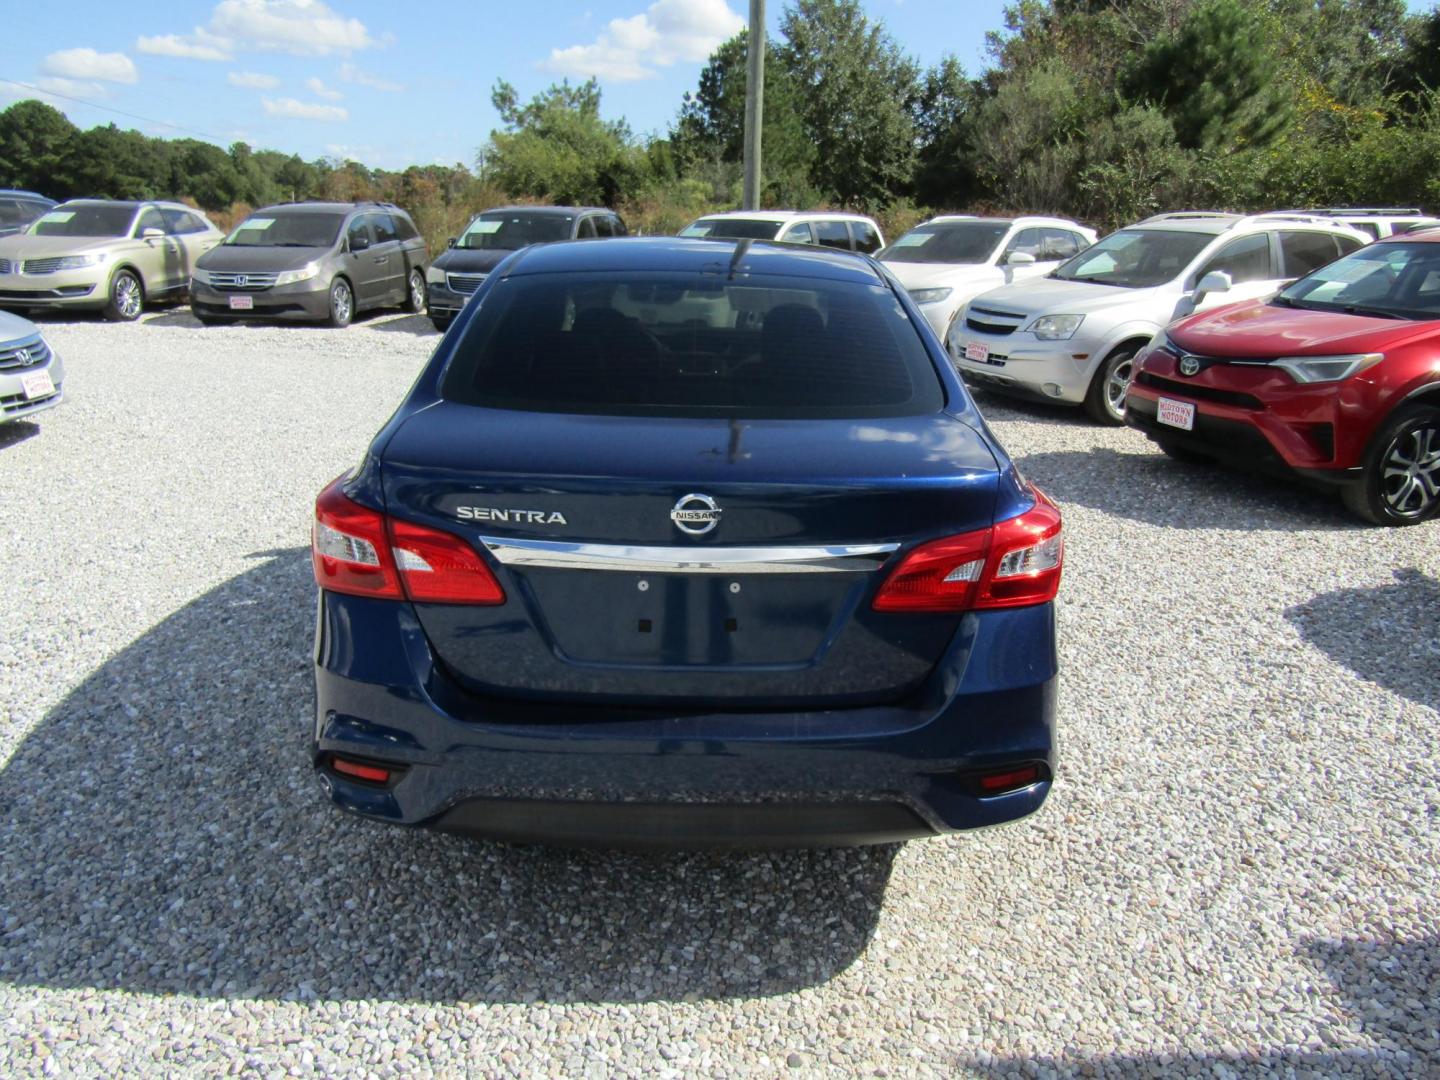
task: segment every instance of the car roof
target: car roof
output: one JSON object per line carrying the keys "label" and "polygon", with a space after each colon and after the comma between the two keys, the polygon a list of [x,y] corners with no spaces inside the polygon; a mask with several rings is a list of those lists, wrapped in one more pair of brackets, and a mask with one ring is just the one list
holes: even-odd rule
{"label": "car roof", "polygon": [[739,219],[769,221],[780,223],[791,221],[797,218],[862,221],[874,224],[873,219],[857,213],[834,211],[758,210],[753,211],[733,210],[701,215],[697,220],[730,219]]}
{"label": "car roof", "polygon": [[1198,211],[1180,211],[1159,214],[1124,227],[1122,231],[1147,230],[1194,232],[1218,236],[1242,227],[1271,228],[1282,226],[1291,229],[1339,232],[1349,235],[1356,231],[1330,216],[1286,211],[1277,211],[1250,215],[1222,212]]}
{"label": "car roof", "polygon": [[956,223],[968,221],[988,222],[997,224],[1034,226],[1039,225],[1046,225],[1069,228],[1085,228],[1081,224],[1070,219],[1040,215],[995,216],[957,214],[953,215],[938,215],[920,223],[914,227],[940,223]]}
{"label": "car roof", "polygon": [[204,213],[183,203],[169,200],[131,200],[88,198],[67,199],[62,205],[66,206],[81,205],[114,206],[127,207],[133,209],[137,209],[143,206],[152,206],[170,209],[177,209],[197,213]]}
{"label": "car roof", "polygon": [[867,258],[836,249],[763,240],[666,237],[595,239],[540,244],[522,250],[506,270],[507,275],[583,272],[718,272],[735,265],[746,273],[845,280],[871,285],[884,284],[883,276]]}
{"label": "car roof", "polygon": [[1426,227],[1413,231],[1392,234],[1371,242],[1375,244],[1382,244],[1417,241],[1433,243],[1440,242],[1440,225]]}
{"label": "car roof", "polygon": [[510,205],[490,208],[480,212],[477,217],[485,213],[499,213],[524,212],[550,216],[564,216],[571,217],[585,213],[615,213],[607,208],[599,207],[553,206],[533,205]]}

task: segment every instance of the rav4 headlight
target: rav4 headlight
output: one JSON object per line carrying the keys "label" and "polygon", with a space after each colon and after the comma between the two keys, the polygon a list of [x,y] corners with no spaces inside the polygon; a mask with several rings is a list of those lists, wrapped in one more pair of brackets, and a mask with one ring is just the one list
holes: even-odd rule
{"label": "rav4 headlight", "polygon": [[1381,353],[1367,353],[1324,356],[1283,357],[1274,361],[1274,365],[1285,370],[1299,383],[1314,383],[1339,381],[1345,379],[1382,361],[1385,355]]}
{"label": "rav4 headlight", "polygon": [[1026,328],[1041,340],[1066,340],[1073,336],[1085,319],[1083,315],[1050,315],[1038,318]]}
{"label": "rav4 headlight", "polygon": [[110,257],[108,252],[97,252],[88,254],[67,256],[60,257],[56,263],[56,270],[78,269],[103,264]]}
{"label": "rav4 headlight", "polygon": [[918,304],[926,304],[942,301],[951,295],[954,289],[947,287],[938,287],[909,290],[910,297]]}
{"label": "rav4 headlight", "polygon": [[312,261],[297,269],[282,272],[278,274],[275,282],[276,286],[280,286],[298,283],[314,278],[320,271],[319,263]]}
{"label": "rav4 headlight", "polygon": [[446,273],[443,269],[432,266],[426,270],[426,279],[428,284],[435,284],[444,285],[446,282]]}

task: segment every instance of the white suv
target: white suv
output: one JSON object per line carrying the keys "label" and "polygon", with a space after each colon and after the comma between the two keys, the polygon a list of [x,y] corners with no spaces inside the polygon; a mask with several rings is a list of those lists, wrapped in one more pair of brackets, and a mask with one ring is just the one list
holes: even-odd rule
{"label": "white suv", "polygon": [[1046,217],[989,218],[964,215],[947,215],[931,219],[910,230],[877,256],[904,286],[938,336],[944,340],[963,304],[983,291],[1044,275],[1097,240],[1094,231],[1067,219]]}
{"label": "white suv", "polygon": [[704,216],[684,228],[678,235],[685,237],[774,240],[814,245],[869,254],[879,250],[884,244],[882,233],[873,219],[857,214],[823,211],[758,210],[721,212]]}
{"label": "white suv", "polygon": [[1096,422],[1120,424],[1134,355],[1165,325],[1194,312],[1234,301],[1261,297],[1368,242],[1365,234],[1327,218],[1285,214],[1247,216],[1204,212],[1161,214],[1111,234],[1041,279],[1007,286],[979,295],[967,305],[946,339],[949,352],[967,381],[989,388],[1084,407]]}
{"label": "white suv", "polygon": [[1420,208],[1383,208],[1331,207],[1306,210],[1290,210],[1278,212],[1285,215],[1323,216],[1349,226],[1366,235],[1368,239],[1377,239],[1397,234],[1440,226],[1440,218],[1428,216]]}

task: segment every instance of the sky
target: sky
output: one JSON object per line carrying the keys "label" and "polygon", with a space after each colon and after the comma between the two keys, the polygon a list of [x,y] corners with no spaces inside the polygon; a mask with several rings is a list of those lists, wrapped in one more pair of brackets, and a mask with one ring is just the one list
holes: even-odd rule
{"label": "sky", "polygon": [[[199,137],[226,146],[237,140],[302,156],[350,158],[387,170],[427,162],[473,164],[477,150],[499,122],[489,100],[496,79],[506,79],[525,101],[553,82],[599,77],[604,116],[627,119],[636,133],[665,133],[713,48],[746,25],[749,0],[537,0],[502,4],[487,0],[433,0],[415,5],[351,0],[222,0],[208,2],[102,4],[91,1],[61,8],[15,3],[6,11],[0,59],[0,107],[29,96],[48,100],[82,128],[108,123],[168,137]],[[884,23],[903,49],[927,66],[952,52],[972,75],[984,68],[984,32],[1002,26],[1004,0],[867,0],[866,13]],[[767,24],[776,37],[784,1],[766,0]]]}

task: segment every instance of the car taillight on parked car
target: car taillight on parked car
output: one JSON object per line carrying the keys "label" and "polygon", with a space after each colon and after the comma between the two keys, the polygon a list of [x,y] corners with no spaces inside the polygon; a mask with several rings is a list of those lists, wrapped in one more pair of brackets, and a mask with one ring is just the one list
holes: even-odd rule
{"label": "car taillight on parked car", "polygon": [[435,603],[496,605],[505,603],[505,593],[484,561],[467,541],[452,534],[390,517],[351,501],[342,491],[339,477],[317,496],[312,541],[312,559],[317,583],[324,589],[354,595]]}
{"label": "car taillight on parked car", "polygon": [[987,528],[921,544],[906,555],[890,574],[872,602],[875,610],[901,612],[936,612],[1028,606],[1052,601],[1058,592],[1063,562],[1062,516],[1054,503],[1036,488],[1036,504],[1027,512]]}

